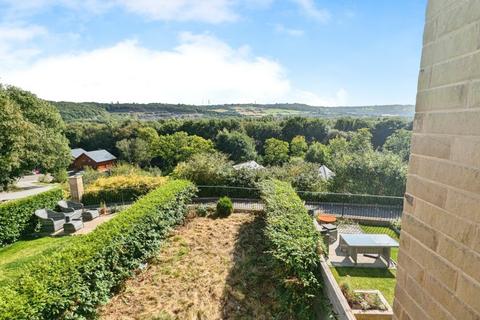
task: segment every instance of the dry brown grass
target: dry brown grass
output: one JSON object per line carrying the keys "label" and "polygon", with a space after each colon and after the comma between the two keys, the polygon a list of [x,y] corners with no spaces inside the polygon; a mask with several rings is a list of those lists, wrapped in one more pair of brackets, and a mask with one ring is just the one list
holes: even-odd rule
{"label": "dry brown grass", "polygon": [[174,232],[158,256],[151,264],[148,269],[126,283],[125,289],[100,310],[101,319],[271,319],[277,308],[274,303],[276,288],[269,275],[269,256],[264,254],[265,246],[263,235],[264,222],[262,217],[251,214],[234,214],[224,219],[196,218]]}

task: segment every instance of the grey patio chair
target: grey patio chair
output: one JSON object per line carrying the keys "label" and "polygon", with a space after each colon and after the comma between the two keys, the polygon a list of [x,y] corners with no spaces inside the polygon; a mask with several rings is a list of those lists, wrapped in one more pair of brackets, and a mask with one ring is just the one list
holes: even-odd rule
{"label": "grey patio chair", "polygon": [[41,232],[45,232],[52,233],[57,231],[63,228],[63,224],[65,223],[65,214],[62,212],[58,212],[46,209],[40,209],[35,211],[35,216],[39,219],[41,226]]}
{"label": "grey patio chair", "polygon": [[75,220],[80,219],[82,218],[82,214],[84,210],[84,207],[82,203],[66,200],[62,200],[57,202],[58,207],[65,215],[70,217],[71,220]]}
{"label": "grey patio chair", "polygon": [[82,203],[66,200],[62,200],[57,203],[60,210],[66,213],[73,213],[73,215],[70,215],[70,219],[73,220],[77,220],[81,218],[85,221],[90,221],[100,216],[98,210],[89,210],[85,209],[83,204]]}

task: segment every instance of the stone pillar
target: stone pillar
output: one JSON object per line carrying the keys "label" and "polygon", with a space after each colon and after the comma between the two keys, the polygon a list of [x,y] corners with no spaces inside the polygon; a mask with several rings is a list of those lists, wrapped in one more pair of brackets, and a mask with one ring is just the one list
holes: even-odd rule
{"label": "stone pillar", "polygon": [[84,192],[83,179],[81,175],[74,175],[76,176],[69,177],[69,184],[71,196],[72,200],[80,202],[82,198]]}
{"label": "stone pillar", "polygon": [[394,307],[394,320],[427,320],[448,319],[469,320],[480,319],[480,50],[480,0],[429,0],[423,42],[423,51],[420,72],[406,194],[403,213]]}

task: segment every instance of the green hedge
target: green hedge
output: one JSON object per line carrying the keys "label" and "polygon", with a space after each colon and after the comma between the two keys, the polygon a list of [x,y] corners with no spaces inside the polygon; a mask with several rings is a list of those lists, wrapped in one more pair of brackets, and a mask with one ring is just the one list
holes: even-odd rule
{"label": "green hedge", "polygon": [[187,205],[194,194],[195,188],[190,182],[181,180],[169,182],[141,198],[129,208],[121,212],[113,219],[101,225],[88,235],[74,237],[64,248],[29,265],[19,278],[9,282],[0,292],[0,319],[86,319],[95,318],[97,306],[106,302],[116,288],[143,262],[154,255],[162,242],[173,227],[183,221],[187,210]]}
{"label": "green hedge", "polygon": [[85,205],[98,205],[102,203],[110,204],[115,203],[127,203],[132,202],[136,200],[140,197],[145,195],[154,189],[146,188],[138,189],[140,188],[131,187],[133,188],[109,189],[105,189],[92,192],[86,192],[82,197],[82,203]]}
{"label": "green hedge", "polygon": [[10,243],[13,243],[21,237],[34,231],[37,221],[34,215],[35,210],[43,208],[54,208],[57,202],[63,198],[63,191],[59,188],[55,188],[39,194],[16,200],[9,201],[0,205],[0,247]]}
{"label": "green hedge", "polygon": [[261,183],[262,196],[265,206],[267,224],[266,229],[266,236],[269,242],[269,247],[276,265],[274,269],[275,276],[282,283],[281,304],[285,309],[286,317],[298,319],[310,319],[314,317],[313,304],[315,296],[321,291],[319,267],[320,263],[320,255],[322,244],[319,233],[315,229],[311,218],[308,214],[303,202],[298,196],[290,184],[276,180],[271,180]]}

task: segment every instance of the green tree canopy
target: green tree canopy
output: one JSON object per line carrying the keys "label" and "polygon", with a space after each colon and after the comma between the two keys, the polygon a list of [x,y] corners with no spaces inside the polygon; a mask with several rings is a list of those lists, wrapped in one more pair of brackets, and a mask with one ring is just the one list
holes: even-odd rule
{"label": "green tree canopy", "polygon": [[410,148],[411,144],[412,132],[404,129],[400,129],[395,131],[392,135],[388,137],[383,147],[383,151],[388,151],[398,155],[406,162],[408,162],[410,154]]}
{"label": "green tree canopy", "polygon": [[214,152],[214,147],[212,141],[203,138],[195,135],[191,136],[184,132],[177,132],[171,135],[160,135],[153,145],[153,154],[156,159],[156,163],[163,171],[168,172],[172,170],[177,163],[188,160],[193,155],[199,153]]}
{"label": "green tree canopy", "polygon": [[292,157],[296,157],[303,158],[308,148],[308,145],[306,141],[304,136],[295,136],[292,140],[290,144],[290,154]]}
{"label": "green tree canopy", "polygon": [[0,138],[0,162],[2,167],[0,171],[0,182],[4,187],[15,179],[33,169],[37,169],[44,173],[57,173],[65,169],[70,163],[70,150],[64,134],[64,124],[56,108],[47,102],[26,91],[13,87],[0,86],[0,123],[1,129]]}
{"label": "green tree canopy", "polygon": [[308,149],[305,156],[305,159],[309,162],[321,164],[325,164],[329,161],[330,155],[330,149],[325,145],[321,143],[317,142],[313,142]]}
{"label": "green tree canopy", "polygon": [[224,129],[217,134],[216,145],[218,150],[225,153],[229,155],[230,160],[238,162],[253,160],[257,157],[254,140],[244,133],[238,131],[234,131],[230,132]]}
{"label": "green tree canopy", "polygon": [[266,139],[265,148],[264,162],[269,165],[281,165],[289,160],[289,144],[288,142],[273,138],[271,138],[267,140]]}

